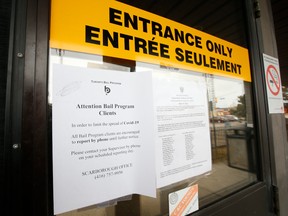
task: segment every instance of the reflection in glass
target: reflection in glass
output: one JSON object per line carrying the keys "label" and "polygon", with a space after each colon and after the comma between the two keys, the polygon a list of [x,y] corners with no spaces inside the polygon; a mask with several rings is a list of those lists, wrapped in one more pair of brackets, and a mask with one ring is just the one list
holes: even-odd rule
{"label": "reflection in glass", "polygon": [[212,174],[206,179],[200,180],[200,189],[202,185],[202,205],[212,200],[219,198],[250,184],[257,181],[256,173],[254,132],[251,105],[250,85],[240,80],[231,79],[207,75],[209,106],[210,124],[213,167]]}

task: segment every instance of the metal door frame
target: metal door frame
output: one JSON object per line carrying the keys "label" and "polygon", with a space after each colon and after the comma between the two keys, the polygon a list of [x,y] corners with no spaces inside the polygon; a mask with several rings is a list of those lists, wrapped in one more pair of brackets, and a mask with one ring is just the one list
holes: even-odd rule
{"label": "metal door frame", "polygon": [[[53,215],[52,180],[52,146],[48,146],[48,119],[47,115],[48,109],[47,99],[48,91],[49,28],[50,10],[50,0],[14,0],[12,9],[9,63],[9,78],[8,87],[9,93],[7,97],[6,136],[5,146],[9,155],[7,169],[7,200],[6,211],[12,215],[20,215],[26,212],[32,215]],[[242,190],[212,205],[193,214],[194,216],[204,215],[227,216],[232,214],[241,216],[256,213],[255,215],[274,215],[274,206],[272,200],[273,189],[272,185],[277,186],[283,181],[283,176],[280,176],[278,169],[283,168],[283,158],[275,157],[282,149],[276,146],[284,146],[283,138],[286,137],[286,132],[280,135],[279,128],[283,126],[282,115],[268,115],[263,73],[262,50],[269,54],[278,54],[275,50],[275,36],[272,43],[265,43],[266,31],[275,31],[272,25],[262,31],[260,27],[272,22],[271,11],[269,7],[269,0],[263,0],[259,1],[265,12],[268,11],[268,18],[265,14],[259,17],[259,13],[254,7],[254,0],[245,0],[247,7],[248,38],[251,56],[250,62],[253,73],[253,89],[255,108],[255,122],[257,126],[257,139],[259,144],[260,170],[258,176],[261,181]],[[288,199],[286,195],[279,191],[279,197]],[[287,208],[280,205],[280,212]],[[285,192],[288,186],[279,188]]]}

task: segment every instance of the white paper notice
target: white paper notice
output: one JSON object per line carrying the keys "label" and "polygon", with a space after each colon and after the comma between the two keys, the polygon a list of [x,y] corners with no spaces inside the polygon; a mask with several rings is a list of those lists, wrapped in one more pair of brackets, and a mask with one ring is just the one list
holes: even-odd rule
{"label": "white paper notice", "polygon": [[158,188],[178,182],[182,180],[202,174],[211,170],[211,150],[208,111],[207,89],[205,82],[205,78],[200,75],[192,74],[154,72],[153,75],[154,97],[155,115],[157,116],[156,125],[157,134],[156,155],[157,183]]}
{"label": "white paper notice", "polygon": [[56,214],[103,202],[134,193],[156,197],[155,174],[155,159],[153,133],[153,123],[152,86],[151,73],[134,73],[82,68],[60,65],[53,65],[53,164],[54,198],[54,210]]}
{"label": "white paper notice", "polygon": [[278,59],[268,55],[264,54],[263,55],[264,63],[265,75],[266,85],[267,95],[268,101],[269,113],[284,113],[284,108],[282,90],[281,79]]}

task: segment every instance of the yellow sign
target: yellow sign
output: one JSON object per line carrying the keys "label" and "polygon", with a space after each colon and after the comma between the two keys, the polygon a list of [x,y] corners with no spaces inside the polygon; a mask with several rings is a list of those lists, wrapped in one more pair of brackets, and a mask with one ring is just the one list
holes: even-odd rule
{"label": "yellow sign", "polygon": [[247,81],[251,81],[249,58],[247,49],[192,28],[151,13],[116,1],[108,0],[89,0],[81,1],[59,0],[52,0],[50,46],[54,48],[84,52],[127,59],[157,64],[165,66],[186,69],[206,73],[235,78],[241,79]]}

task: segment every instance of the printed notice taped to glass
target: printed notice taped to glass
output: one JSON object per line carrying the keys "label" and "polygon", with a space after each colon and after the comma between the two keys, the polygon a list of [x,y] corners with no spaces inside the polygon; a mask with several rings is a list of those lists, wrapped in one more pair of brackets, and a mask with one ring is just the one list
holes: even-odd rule
{"label": "printed notice taped to glass", "polygon": [[192,213],[198,210],[199,210],[199,199],[198,190],[198,186],[197,184],[182,189],[169,194],[168,198],[169,200],[169,215],[172,216],[184,216]]}
{"label": "printed notice taped to glass", "polygon": [[162,72],[158,71],[153,73],[154,101],[156,120],[155,119],[157,137],[156,146],[156,153],[157,187],[160,188],[207,172],[211,170],[211,153],[210,134],[208,116],[208,110],[207,89],[204,76],[193,73],[188,74],[176,72]]}
{"label": "printed notice taped to glass", "polygon": [[96,69],[82,68],[53,64],[53,165],[54,199],[54,210],[56,214],[103,202],[134,193],[156,197],[154,149],[153,130],[152,81],[151,73],[134,73]]}

